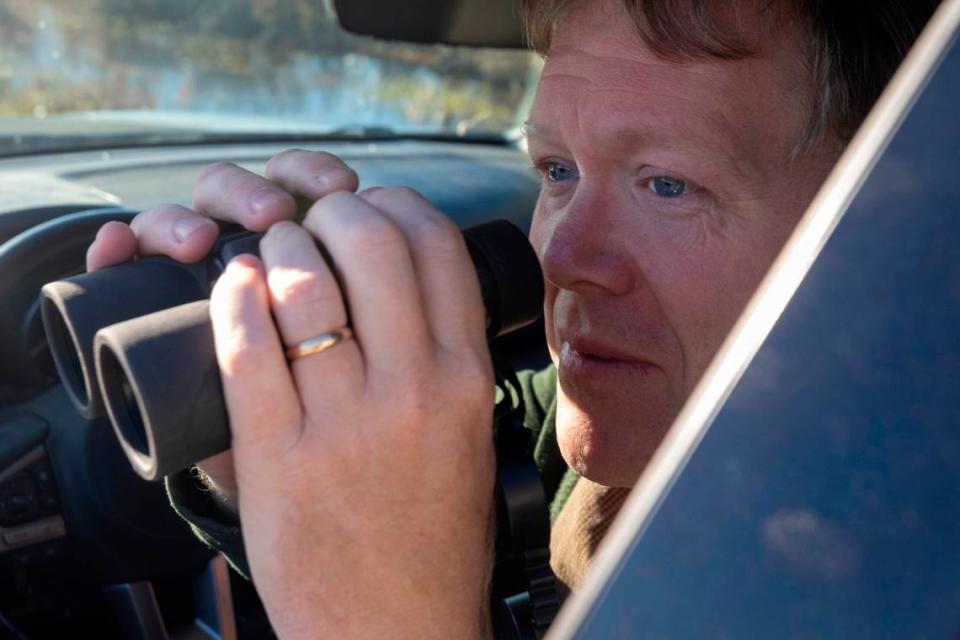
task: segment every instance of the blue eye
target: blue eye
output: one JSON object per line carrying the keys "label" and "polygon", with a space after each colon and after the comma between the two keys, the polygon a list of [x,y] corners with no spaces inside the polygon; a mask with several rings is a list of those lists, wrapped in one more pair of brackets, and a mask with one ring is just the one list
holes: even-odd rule
{"label": "blue eye", "polygon": [[684,195],[688,192],[688,186],[686,181],[680,179],[667,176],[658,176],[649,181],[649,189],[659,196],[666,198],[675,198]]}
{"label": "blue eye", "polygon": [[576,176],[575,172],[569,168],[557,163],[552,162],[547,164],[546,173],[547,178],[552,182],[561,182]]}

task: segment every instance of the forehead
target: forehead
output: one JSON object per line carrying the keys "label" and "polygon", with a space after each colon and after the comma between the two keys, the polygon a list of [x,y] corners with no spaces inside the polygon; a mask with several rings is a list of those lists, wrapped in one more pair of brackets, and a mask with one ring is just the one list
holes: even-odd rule
{"label": "forehead", "polygon": [[530,117],[536,131],[554,127],[567,137],[593,138],[604,135],[621,144],[638,137],[652,136],[707,140],[739,155],[758,147],[791,147],[805,126],[812,102],[812,83],[804,61],[805,31],[797,24],[759,9],[738,14],[737,21],[757,54],[733,61],[714,58],[679,60],[666,59],[654,53],[642,38],[620,0],[594,0],[575,4],[558,23]]}

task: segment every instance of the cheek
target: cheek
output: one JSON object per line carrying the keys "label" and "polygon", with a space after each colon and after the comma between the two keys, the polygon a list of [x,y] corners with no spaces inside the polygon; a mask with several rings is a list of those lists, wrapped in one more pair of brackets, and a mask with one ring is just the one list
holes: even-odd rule
{"label": "cheek", "polygon": [[711,243],[705,243],[691,250],[666,253],[651,261],[648,273],[651,284],[682,348],[684,361],[683,385],[687,394],[691,391],[717,352],[766,273],[782,244],[778,238],[749,242],[742,236],[730,235]]}

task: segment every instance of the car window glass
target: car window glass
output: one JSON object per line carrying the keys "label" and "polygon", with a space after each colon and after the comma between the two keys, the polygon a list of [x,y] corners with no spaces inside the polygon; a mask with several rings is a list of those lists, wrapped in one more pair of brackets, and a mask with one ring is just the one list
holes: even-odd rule
{"label": "car window glass", "polygon": [[347,127],[370,127],[406,131],[444,131],[456,135],[484,132],[501,132],[517,125],[525,112],[524,100],[537,77],[539,58],[526,50],[489,50],[396,43],[355,36],[342,30],[326,3],[309,0],[284,2],[129,0],[1,0],[0,5],[0,133],[12,134],[0,147],[20,148],[39,143],[37,136],[151,133],[155,140],[184,131],[251,132],[327,131]]}

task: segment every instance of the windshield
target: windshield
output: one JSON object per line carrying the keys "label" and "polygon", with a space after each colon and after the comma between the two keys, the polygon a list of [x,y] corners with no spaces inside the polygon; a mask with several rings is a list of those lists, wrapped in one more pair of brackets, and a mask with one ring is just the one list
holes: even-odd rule
{"label": "windshield", "polygon": [[338,134],[352,136],[420,133],[457,136],[500,136],[516,127],[523,116],[540,67],[539,59],[530,52],[403,44],[346,34],[339,26],[330,6],[319,0],[0,0],[0,154],[97,146],[109,141],[140,145],[198,141],[234,136]]}

